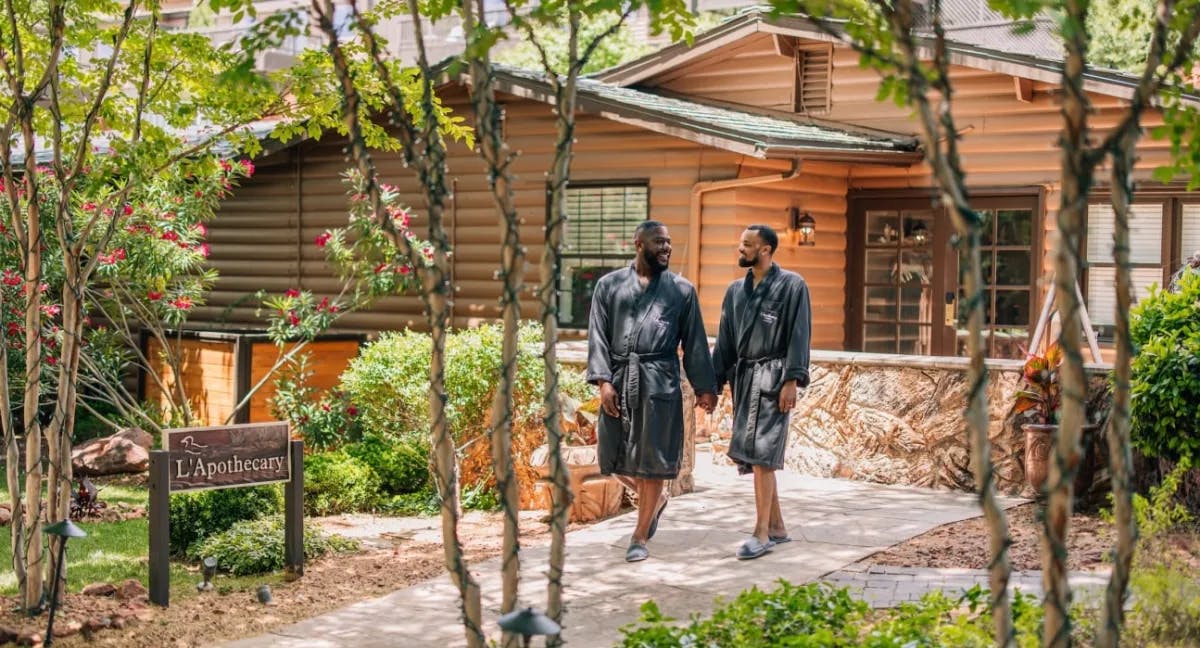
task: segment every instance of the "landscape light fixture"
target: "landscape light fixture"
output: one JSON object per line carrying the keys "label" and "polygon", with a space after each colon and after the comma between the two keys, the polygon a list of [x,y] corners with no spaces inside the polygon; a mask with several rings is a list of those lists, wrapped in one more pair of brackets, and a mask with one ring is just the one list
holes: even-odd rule
{"label": "landscape light fixture", "polygon": [[789,216],[788,231],[791,233],[794,243],[800,246],[815,246],[815,221],[809,212],[801,212],[799,208],[793,207],[789,209]]}
{"label": "landscape light fixture", "polygon": [[54,578],[51,588],[49,615],[44,646],[51,646],[53,641],[53,624],[58,604],[59,592],[59,585],[62,578],[63,566],[67,541],[71,538],[80,538],[88,536],[85,532],[69,520],[69,518],[47,526],[43,529],[46,534],[60,537],[59,549]]}
{"label": "landscape light fixture", "polygon": [[500,617],[497,624],[506,632],[518,634],[523,637],[523,646],[529,647],[533,635],[555,635],[561,632],[561,626],[545,615],[531,607],[511,612]]}
{"label": "landscape light fixture", "polygon": [[197,590],[202,592],[213,591],[212,581],[215,576],[217,568],[217,559],[214,557],[208,557],[203,559],[202,563],[203,569],[203,582],[197,584]]}

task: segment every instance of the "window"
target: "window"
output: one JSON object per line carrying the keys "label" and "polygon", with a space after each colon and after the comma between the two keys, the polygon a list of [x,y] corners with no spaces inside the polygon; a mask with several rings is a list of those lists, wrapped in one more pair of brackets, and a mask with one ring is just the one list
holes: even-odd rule
{"label": "window", "polygon": [[567,328],[586,328],[590,311],[592,294],[597,281],[604,275],[629,264],[633,255],[632,237],[637,225],[649,218],[648,185],[641,183],[617,185],[612,184],[572,185],[566,190],[566,209],[568,217],[561,260],[558,304],[559,324]]}
{"label": "window", "polygon": [[[1190,197],[1150,197],[1140,198],[1130,209],[1130,251],[1134,303],[1147,295],[1152,285],[1163,285],[1187,257],[1200,249],[1200,201]],[[1112,244],[1115,227],[1114,216],[1109,200],[1104,199],[1089,205],[1085,250],[1087,266],[1084,281],[1088,314],[1101,339],[1111,340],[1115,323],[1115,280],[1116,270],[1112,255]]]}
{"label": "window", "polygon": [[[847,305],[848,346],[868,352],[950,356],[966,354],[969,314],[963,288],[965,266],[951,242],[955,231],[945,210],[928,197],[911,197],[912,193],[884,197],[865,193],[853,198],[850,224],[851,258]],[[972,202],[985,219],[981,239],[985,341],[989,358],[1020,358],[1036,313],[1042,203],[1040,195],[1016,190],[975,197]]]}

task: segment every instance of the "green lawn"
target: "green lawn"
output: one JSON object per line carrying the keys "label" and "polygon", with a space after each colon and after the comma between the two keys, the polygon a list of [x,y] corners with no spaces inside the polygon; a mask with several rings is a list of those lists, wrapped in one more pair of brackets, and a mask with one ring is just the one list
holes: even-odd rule
{"label": "green lawn", "polygon": [[[136,578],[145,585],[148,581],[148,518],[140,518],[114,522],[78,522],[78,526],[88,533],[88,537],[70,540],[67,546],[67,581],[70,591],[76,591],[89,583],[104,582],[119,584],[127,578]],[[11,568],[11,526],[0,527],[0,596],[17,594],[16,576]],[[170,569],[172,599],[196,593],[195,584],[202,580],[198,570],[189,568],[186,563],[172,562]],[[118,503],[134,506],[146,506],[148,492],[144,487],[104,486],[99,497],[111,507]],[[218,588],[251,589],[258,584],[282,582],[282,573],[278,574],[243,577],[219,576],[215,583]],[[8,491],[0,487],[0,502],[8,502]]]}

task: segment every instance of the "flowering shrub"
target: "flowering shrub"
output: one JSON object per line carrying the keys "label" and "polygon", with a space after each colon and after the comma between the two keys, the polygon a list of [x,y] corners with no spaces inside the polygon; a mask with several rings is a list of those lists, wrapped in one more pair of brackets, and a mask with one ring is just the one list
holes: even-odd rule
{"label": "flowering shrub", "polygon": [[[210,253],[206,225],[235,182],[254,173],[250,162],[229,162],[209,155],[185,159],[148,178],[143,178],[122,196],[123,161],[115,154],[93,155],[88,177],[73,186],[64,210],[76,236],[85,237],[79,263],[94,270],[82,292],[82,344],[81,381],[93,387],[82,394],[110,401],[121,397],[120,379],[135,357],[139,331],[180,326],[194,307],[202,303],[217,274],[204,262]],[[38,167],[35,179],[43,245],[40,283],[42,326],[42,382],[54,380],[62,345],[63,291],[68,289],[61,229],[54,226],[64,189],[51,167]],[[0,297],[3,301],[0,318],[5,343],[13,350],[25,348],[26,271],[21,240],[7,226],[13,221],[10,202],[0,200]],[[22,353],[8,353],[8,367],[12,393],[23,388],[25,359]],[[23,200],[27,191],[24,181],[15,191]],[[93,315],[105,323],[92,326]]]}
{"label": "flowering shrub", "polygon": [[397,234],[407,241],[423,266],[433,265],[433,244],[419,238],[410,228],[414,217],[408,208],[400,204],[400,192],[395,186],[380,184],[384,214],[376,214],[366,194],[366,181],[358,171],[352,170],[344,174],[349,196],[348,224],[344,227],[328,230],[315,237],[314,244],[324,252],[327,261],[344,284],[339,295],[317,297],[307,290],[293,287],[280,296],[271,296],[264,299],[269,324],[267,333],[280,346],[289,341],[311,340],[331,326],[341,315],[367,306],[379,297],[400,294],[419,285],[418,273],[403,249],[397,246],[381,218],[389,219]]}

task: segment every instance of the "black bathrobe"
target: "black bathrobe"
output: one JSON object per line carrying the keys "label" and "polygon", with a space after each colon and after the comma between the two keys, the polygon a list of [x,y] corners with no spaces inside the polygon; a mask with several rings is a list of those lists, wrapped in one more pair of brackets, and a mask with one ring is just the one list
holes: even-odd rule
{"label": "black bathrobe", "polygon": [[601,410],[598,420],[598,455],[601,472],[643,478],[674,479],[679,471],[684,428],[678,348],[683,347],[683,366],[695,393],[715,393],[715,378],[696,292],[691,283],[667,270],[652,278],[644,290],[632,266],[602,276],[593,292],[588,331],[588,382],[610,381],[618,394],[620,418],[610,417]]}
{"label": "black bathrobe", "polygon": [[729,455],[744,474],[754,465],[782,469],[790,415],[778,409],[779,391],[786,380],[795,380],[800,388],[808,386],[811,327],[811,311],[808,289],[802,276],[772,265],[766,276],[754,288],[752,269],[744,279],[736,281],[726,290],[713,360],[719,388],[729,381],[732,391],[734,416]]}

